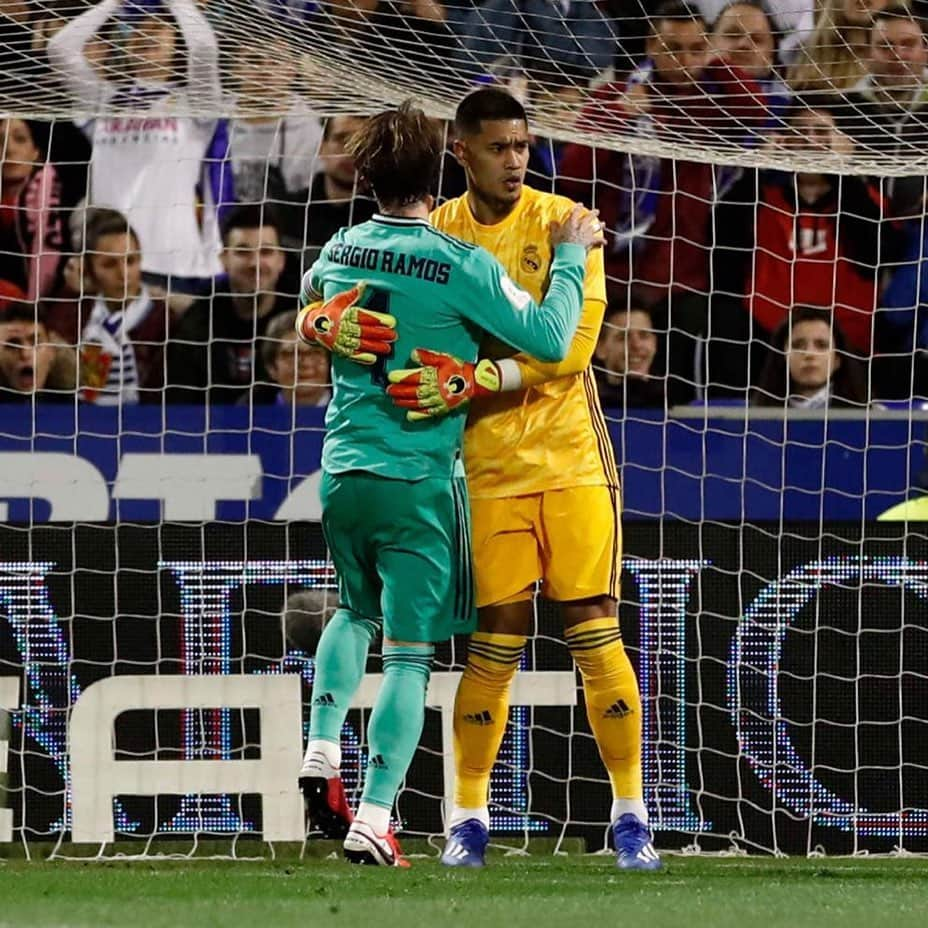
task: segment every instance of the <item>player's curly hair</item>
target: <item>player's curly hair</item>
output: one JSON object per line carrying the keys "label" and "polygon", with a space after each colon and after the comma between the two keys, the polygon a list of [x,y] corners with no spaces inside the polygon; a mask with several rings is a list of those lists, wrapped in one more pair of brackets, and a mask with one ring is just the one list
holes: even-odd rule
{"label": "player's curly hair", "polygon": [[354,159],[361,181],[368,186],[381,207],[396,207],[408,205],[423,199],[431,193],[439,169],[444,148],[441,126],[407,100],[396,109],[386,111],[370,119],[349,141],[346,147]]}

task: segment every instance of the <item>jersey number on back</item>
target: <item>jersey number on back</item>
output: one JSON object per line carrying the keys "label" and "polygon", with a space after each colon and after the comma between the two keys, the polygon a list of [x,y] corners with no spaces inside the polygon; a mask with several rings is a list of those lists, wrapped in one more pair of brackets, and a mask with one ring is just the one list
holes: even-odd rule
{"label": "jersey number on back", "polygon": [[[368,288],[365,292],[365,308],[388,315],[390,311],[390,294],[384,291]],[[380,356],[371,368],[371,380],[376,386],[385,389],[388,383],[386,368],[387,363],[393,356],[392,346],[389,354]]]}

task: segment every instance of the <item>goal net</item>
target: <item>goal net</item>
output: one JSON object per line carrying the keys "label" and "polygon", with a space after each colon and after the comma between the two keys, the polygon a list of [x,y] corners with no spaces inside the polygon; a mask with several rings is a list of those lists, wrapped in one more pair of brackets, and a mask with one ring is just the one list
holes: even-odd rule
{"label": "goal net", "polygon": [[[301,276],[334,232],[374,214],[344,146],[365,117],[409,98],[444,121],[474,87],[503,85],[525,102],[532,132],[527,184],[596,206],[605,224],[608,307],[590,365],[622,476],[624,553],[620,624],[642,688],[644,790],[658,846],[674,851],[809,853],[911,853],[928,851],[928,565],[924,300],[928,42],[920,5],[804,0],[777,3],[509,0],[206,0],[43,2],[0,2],[0,400],[0,853],[107,855],[200,851],[251,856],[306,837],[296,779],[308,724],[315,646],[337,594],[319,523],[320,460],[330,388],[327,356],[295,345],[293,322]],[[492,840],[523,848],[600,850],[607,845],[611,797],[555,606],[541,592],[490,794]],[[467,643],[439,648],[423,739],[394,813],[403,837],[440,836],[453,779],[451,711]],[[367,757],[364,729],[381,669],[376,654],[343,733],[344,781],[356,801]],[[436,196],[463,195],[468,179],[448,148]],[[514,279],[537,271],[537,249],[526,248]]]}

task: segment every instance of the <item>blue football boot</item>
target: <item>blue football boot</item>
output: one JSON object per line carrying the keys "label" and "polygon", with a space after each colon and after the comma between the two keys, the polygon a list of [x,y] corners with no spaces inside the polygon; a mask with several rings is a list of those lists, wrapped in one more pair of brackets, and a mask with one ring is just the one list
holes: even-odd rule
{"label": "blue football boot", "polygon": [[452,827],[441,857],[441,862],[444,866],[479,868],[485,866],[485,853],[489,838],[488,830],[481,821],[472,818],[464,821]]}
{"label": "blue football boot", "polygon": [[614,845],[617,853],[617,865],[619,869],[628,870],[655,871],[660,869],[662,865],[660,858],[653,845],[650,829],[638,817],[631,813],[627,813],[620,816],[613,826]]}

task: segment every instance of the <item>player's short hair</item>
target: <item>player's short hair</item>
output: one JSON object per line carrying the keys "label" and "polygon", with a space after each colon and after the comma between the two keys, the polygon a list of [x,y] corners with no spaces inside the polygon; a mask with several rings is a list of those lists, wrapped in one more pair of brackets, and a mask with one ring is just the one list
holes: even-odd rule
{"label": "player's short hair", "polygon": [[457,137],[480,134],[483,121],[520,120],[527,124],[527,118],[524,106],[508,92],[499,88],[489,87],[474,91],[464,98],[457,107],[454,120],[454,129]]}
{"label": "player's short hair", "polygon": [[221,227],[221,234],[223,245],[227,244],[231,231],[239,229],[258,229],[266,227],[275,228],[280,241],[282,225],[277,212],[271,204],[250,203],[237,206],[230,211],[223,221]]}
{"label": "player's short hair", "polygon": [[667,21],[692,21],[706,25],[705,20],[697,8],[684,0],[663,0],[649,17],[651,35],[658,35],[661,23]]}
{"label": "player's short hair", "polygon": [[404,206],[422,200],[431,193],[439,169],[444,148],[442,131],[438,122],[427,117],[424,112],[406,101],[396,109],[385,111],[371,118],[349,140],[347,150],[353,157],[361,181],[369,188],[381,206]]}

